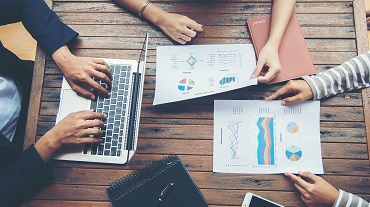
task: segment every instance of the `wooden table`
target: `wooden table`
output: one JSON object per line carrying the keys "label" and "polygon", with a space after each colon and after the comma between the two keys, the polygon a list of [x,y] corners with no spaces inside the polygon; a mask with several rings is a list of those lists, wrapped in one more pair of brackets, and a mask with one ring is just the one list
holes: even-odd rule
{"label": "wooden table", "polygon": [[[304,206],[292,184],[282,175],[225,174],[212,172],[213,118],[213,99],[262,99],[282,85],[250,87],[213,96],[175,103],[157,107],[152,106],[155,80],[155,46],[173,44],[160,30],[109,0],[60,0],[48,3],[59,16],[61,20],[79,32],[80,36],[73,46],[73,53],[79,56],[137,59],[146,31],[150,32],[149,52],[142,109],[137,153],[127,166],[55,161],[49,162],[55,177],[52,183],[30,197],[25,206],[111,206],[106,191],[108,184],[169,154],[178,154],[184,162],[210,206],[241,206],[244,195],[249,191],[260,195],[286,206]],[[370,201],[370,174],[368,141],[370,136],[370,90],[358,90],[321,101],[321,133],[323,162],[325,173],[324,178],[337,187],[364,197]],[[364,0],[299,0],[295,8],[313,61],[318,72],[336,66],[360,53],[367,51],[367,43]],[[271,0],[202,0],[156,0],[155,4],[168,11],[184,14],[204,25],[204,32],[198,35],[190,44],[237,43],[250,43],[250,37],[245,24],[248,18],[260,16],[271,12]],[[62,76],[54,62],[39,49],[37,53],[32,94],[25,147],[33,143],[54,125],[59,103],[59,98]]]}

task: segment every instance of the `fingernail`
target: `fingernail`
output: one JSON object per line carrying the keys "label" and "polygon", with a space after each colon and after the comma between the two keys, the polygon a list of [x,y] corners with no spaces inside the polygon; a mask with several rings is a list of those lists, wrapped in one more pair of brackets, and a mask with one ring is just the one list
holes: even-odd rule
{"label": "fingernail", "polygon": [[283,173],[285,174],[283,175],[288,176],[288,173],[286,172]]}
{"label": "fingernail", "polygon": [[95,96],[93,94],[90,98],[91,100],[95,100]]}
{"label": "fingernail", "polygon": [[256,78],[256,75],[255,74],[251,74],[253,75],[249,78],[252,79]]}
{"label": "fingernail", "polygon": [[283,99],[281,102],[282,105],[286,105],[286,103]]}

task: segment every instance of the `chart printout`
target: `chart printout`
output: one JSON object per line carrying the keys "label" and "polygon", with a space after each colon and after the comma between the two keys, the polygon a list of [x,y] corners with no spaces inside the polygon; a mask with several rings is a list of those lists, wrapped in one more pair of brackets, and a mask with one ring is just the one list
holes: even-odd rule
{"label": "chart printout", "polygon": [[289,172],[296,173],[299,171],[307,171],[318,174],[324,173],[323,170],[320,139],[320,101],[308,101],[287,106],[282,106],[280,101],[234,100],[214,100],[214,134],[213,157],[213,172],[236,173],[251,173],[268,174]]}
{"label": "chart printout", "polygon": [[153,105],[161,104],[189,99],[196,98],[232,90],[248,86],[257,84],[257,78],[250,79],[256,65],[255,53],[252,44],[219,44],[217,45],[197,45],[165,46],[157,46],[156,51],[156,78],[155,95]]}

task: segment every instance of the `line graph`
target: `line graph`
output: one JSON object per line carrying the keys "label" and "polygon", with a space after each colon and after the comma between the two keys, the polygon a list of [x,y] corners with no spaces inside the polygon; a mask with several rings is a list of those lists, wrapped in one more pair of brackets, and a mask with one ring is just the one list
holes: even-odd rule
{"label": "line graph", "polygon": [[230,147],[229,145],[230,151],[230,159],[239,159],[237,152],[239,147],[239,124],[243,122],[241,121],[229,121],[229,125],[227,125],[227,127],[230,131],[229,139],[230,143]]}

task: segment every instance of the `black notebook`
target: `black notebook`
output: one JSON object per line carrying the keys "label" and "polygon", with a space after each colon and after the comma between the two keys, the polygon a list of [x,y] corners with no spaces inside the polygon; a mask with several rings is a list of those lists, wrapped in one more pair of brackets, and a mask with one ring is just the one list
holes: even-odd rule
{"label": "black notebook", "polygon": [[177,155],[172,155],[151,164],[146,167],[110,184],[110,186],[107,190],[113,206],[118,207],[206,207],[208,205],[183,163]]}

